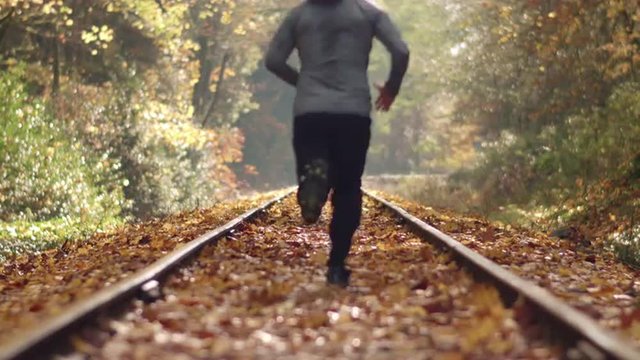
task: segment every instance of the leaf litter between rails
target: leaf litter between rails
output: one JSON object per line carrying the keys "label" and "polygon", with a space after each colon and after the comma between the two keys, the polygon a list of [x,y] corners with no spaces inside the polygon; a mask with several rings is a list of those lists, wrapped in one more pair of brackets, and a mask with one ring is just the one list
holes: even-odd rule
{"label": "leaf litter between rails", "polygon": [[98,234],[87,241],[75,243],[65,249],[51,250],[38,255],[23,256],[0,265],[0,343],[16,336],[18,332],[37,326],[46,318],[59,314],[75,301],[90,296],[96,291],[120,280],[149,265],[176,248],[225,223],[277,195],[272,193],[248,199],[220,203],[209,209],[201,209],[177,214],[168,217],[139,224],[133,224],[106,234]]}
{"label": "leaf litter between rails", "polygon": [[124,314],[115,318],[102,317],[96,327],[87,327],[70,339],[75,352],[61,358],[202,358],[242,359],[247,358],[298,358],[313,359],[336,358],[405,359],[420,358],[454,359],[471,358],[559,358],[562,351],[542,341],[539,328],[519,325],[517,310],[504,308],[494,287],[477,283],[444,253],[440,253],[416,237],[386,212],[369,202],[365,206],[363,224],[357,235],[349,262],[354,271],[350,288],[342,289],[326,285],[324,275],[329,244],[326,232],[327,216],[317,226],[301,226],[294,202],[293,197],[214,246],[207,247],[191,264],[169,278],[164,287],[164,297],[151,305],[135,300]]}
{"label": "leaf litter between rails", "polygon": [[603,326],[617,331],[624,337],[630,338],[640,348],[640,272],[620,263],[611,252],[605,249],[605,245],[582,238],[567,240],[551,238],[544,234],[522,229],[515,229],[490,223],[484,220],[442,212],[385,194],[385,198],[390,199],[424,221],[445,232],[462,243],[516,274],[549,290],[558,297],[597,320]]}

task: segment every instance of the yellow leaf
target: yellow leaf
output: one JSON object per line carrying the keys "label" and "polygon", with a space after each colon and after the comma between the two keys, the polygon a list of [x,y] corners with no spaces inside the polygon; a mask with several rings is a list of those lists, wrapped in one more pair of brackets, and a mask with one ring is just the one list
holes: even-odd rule
{"label": "yellow leaf", "polygon": [[328,257],[326,253],[322,252],[315,252],[315,253],[311,255],[310,260],[314,263],[321,265],[323,265],[327,263]]}
{"label": "yellow leaf", "polygon": [[390,300],[394,302],[398,302],[405,299],[409,295],[411,291],[407,285],[403,283],[397,283],[386,288],[385,293],[389,296]]}
{"label": "yellow leaf", "polygon": [[232,15],[230,11],[224,11],[222,16],[221,19],[221,23],[227,25],[231,23],[232,19]]}
{"label": "yellow leaf", "polygon": [[560,275],[566,277],[568,277],[572,275],[572,271],[569,269],[565,267],[560,267],[557,272]]}

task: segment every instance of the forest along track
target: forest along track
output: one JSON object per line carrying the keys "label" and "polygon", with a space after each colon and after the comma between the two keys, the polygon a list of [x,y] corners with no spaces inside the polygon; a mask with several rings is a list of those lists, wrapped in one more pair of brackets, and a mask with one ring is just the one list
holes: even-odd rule
{"label": "forest along track", "polygon": [[[632,348],[586,320],[580,324],[590,326],[583,334],[576,328],[560,343],[551,344],[544,340],[574,327],[528,297],[540,295],[538,289],[528,283],[518,284],[535,289],[515,291],[526,299],[504,306],[501,298],[514,299],[514,288],[520,279],[507,283],[484,269],[486,263],[471,265],[468,269],[498,285],[478,281],[456,262],[468,267],[471,262],[461,259],[459,243],[452,251],[439,249],[419,238],[426,234],[416,222],[411,226],[420,230],[414,233],[406,224],[413,221],[409,215],[401,219],[371,198],[366,200],[362,227],[357,233],[349,262],[354,271],[351,286],[345,290],[327,286],[324,277],[328,239],[326,233],[327,213],[318,226],[301,226],[293,196],[249,222],[243,222],[230,234],[216,244],[206,246],[195,260],[173,273],[162,286],[164,295],[156,302],[131,301],[124,312],[114,316],[103,314],[95,322],[70,335],[71,353],[68,358],[173,358],[362,358],[562,358],[569,352],[585,358],[639,358]],[[589,336],[601,338],[600,344],[589,341]]]}

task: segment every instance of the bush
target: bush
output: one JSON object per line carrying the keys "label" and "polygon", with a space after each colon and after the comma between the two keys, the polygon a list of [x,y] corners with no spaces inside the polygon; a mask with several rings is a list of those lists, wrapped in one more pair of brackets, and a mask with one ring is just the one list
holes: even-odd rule
{"label": "bush", "polygon": [[121,222],[121,214],[126,205],[121,181],[105,164],[104,159],[94,155],[90,149],[76,139],[67,122],[56,119],[44,101],[30,99],[26,83],[22,77],[22,70],[18,67],[16,71],[0,73],[0,120],[3,124],[0,131],[0,261],[9,255],[38,251],[54,247],[67,240],[82,238],[98,230]]}
{"label": "bush", "polygon": [[458,178],[470,181],[481,193],[483,201],[495,208],[505,205],[514,204],[527,206],[554,205],[572,197],[581,196],[588,186],[606,178],[615,178],[634,173],[634,165],[640,150],[640,83],[627,83],[619,86],[613,93],[604,107],[573,115],[556,125],[547,126],[541,133],[513,135],[506,132],[499,141],[486,146],[481,162],[478,167],[465,173],[458,174]]}
{"label": "bush", "polygon": [[[94,153],[101,157],[102,165],[118,175],[126,197],[131,203],[127,214],[139,219],[160,216],[191,208],[209,205],[228,196],[234,190],[236,179],[227,164],[241,160],[242,137],[234,128],[205,129],[193,124],[188,108],[182,108],[180,104],[160,102],[150,89],[133,83],[126,83],[118,87],[106,84],[99,87],[75,84],[69,84],[63,87],[57,106],[58,117],[67,119],[75,137]],[[112,181],[106,185],[117,183]]]}
{"label": "bush", "polygon": [[147,218],[212,204],[235,193],[236,179],[228,164],[241,160],[243,139],[239,131],[233,128],[203,129],[192,122],[188,107],[160,101],[157,94],[132,82],[120,81],[118,88],[109,83],[98,86],[67,83],[60,90],[59,94],[48,101],[31,99],[23,67],[17,66],[10,71],[0,74],[0,118],[3,124],[0,134],[0,258],[9,254],[50,248],[64,241],[83,237],[95,231],[131,218]]}
{"label": "bush", "polygon": [[640,226],[636,226],[624,232],[611,234],[610,240],[613,250],[618,257],[620,259],[627,264],[637,269],[640,269]]}
{"label": "bush", "polygon": [[7,222],[20,220],[33,221],[42,221],[57,218],[80,219],[84,221],[90,221],[119,216],[124,202],[124,197],[121,188],[110,188],[108,192],[101,184],[105,182],[106,172],[101,169],[100,162],[81,144],[73,141],[64,123],[53,118],[43,101],[29,99],[26,87],[18,71],[17,73],[4,73],[0,74],[0,118],[3,124],[0,130],[0,164],[0,220]]}

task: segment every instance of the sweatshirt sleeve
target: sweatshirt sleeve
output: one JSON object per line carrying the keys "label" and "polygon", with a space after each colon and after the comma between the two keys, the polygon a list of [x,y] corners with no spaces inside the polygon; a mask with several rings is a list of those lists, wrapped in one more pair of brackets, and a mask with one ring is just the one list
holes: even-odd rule
{"label": "sweatshirt sleeve", "polygon": [[374,21],[374,30],[376,38],[380,40],[386,48],[391,53],[391,69],[389,77],[386,84],[386,88],[395,96],[399,93],[409,62],[409,49],[396,26],[393,23],[387,13],[380,11],[377,15]]}
{"label": "sweatshirt sleeve", "polygon": [[287,16],[275,34],[269,46],[265,59],[266,68],[284,81],[295,87],[297,84],[299,76],[299,72],[287,63],[287,61],[295,46],[295,36],[296,12],[294,8]]}

